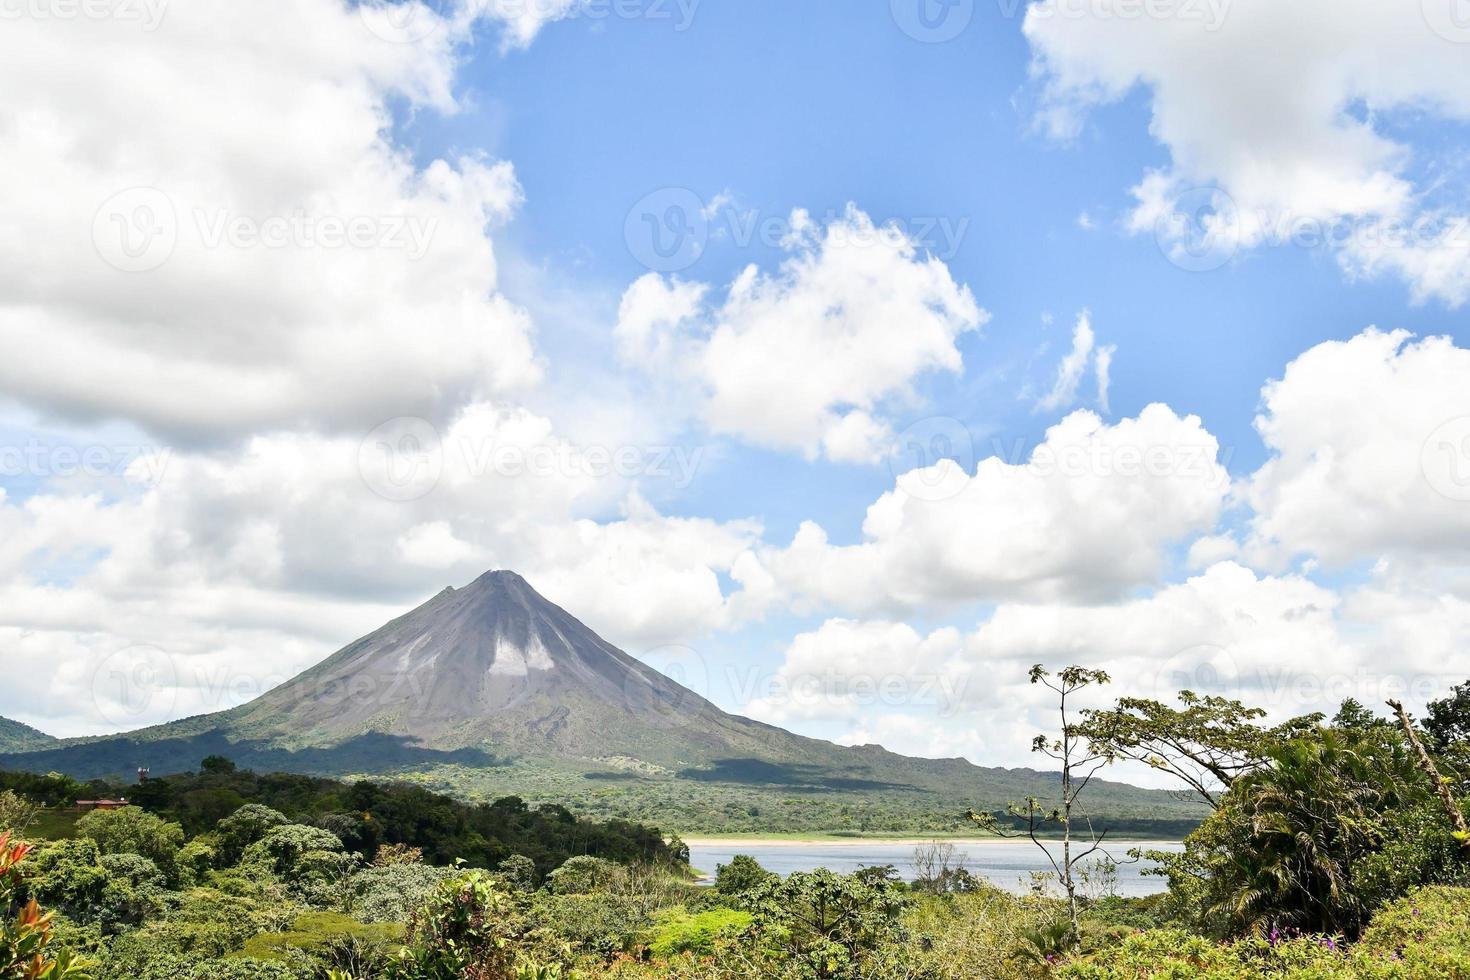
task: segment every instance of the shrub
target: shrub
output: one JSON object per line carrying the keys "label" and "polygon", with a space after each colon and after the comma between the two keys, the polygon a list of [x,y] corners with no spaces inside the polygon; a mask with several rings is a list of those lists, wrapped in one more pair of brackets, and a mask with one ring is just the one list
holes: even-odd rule
{"label": "shrub", "polygon": [[548,876],[548,888],[555,894],[563,895],[588,894],[610,890],[625,873],[619,865],[604,859],[586,856],[578,856],[569,859]]}
{"label": "shrub", "polygon": [[603,894],[587,895],[551,895],[541,894],[534,897],[527,915],[530,927],[548,932],[571,945],[577,952],[604,957],[631,950],[639,937],[653,922],[639,901],[633,898]]}
{"label": "shrub", "polygon": [[1419,891],[1382,909],[1356,945],[1349,947],[1333,937],[1306,935],[1284,937],[1278,933],[1222,944],[1178,930],[1152,930],[1127,937],[1118,945],[1064,966],[1057,975],[1070,980],[1117,980],[1140,977],[1216,980],[1252,980],[1263,975],[1288,980],[1405,980],[1470,977],[1470,889],[1438,887]]}
{"label": "shrub", "polygon": [[47,843],[36,849],[26,870],[25,887],[27,895],[45,905],[56,908],[69,917],[85,922],[100,901],[109,879],[107,871],[100,863],[100,853],[96,843],[89,839],[70,839]]}
{"label": "shrub", "polygon": [[427,903],[410,919],[407,946],[401,950],[384,975],[391,980],[460,980],[471,975],[478,980],[510,980],[514,975],[513,941],[519,937],[513,902],[488,872],[469,871],[439,884]]}
{"label": "shrub", "polygon": [[[69,951],[56,948],[52,931],[52,914],[43,911],[33,899],[23,905],[14,919],[0,920],[0,976],[8,978],[36,978],[40,980],[83,980],[91,964],[77,958]],[[12,841],[8,832],[0,833],[0,908],[8,909],[13,906],[20,882],[19,866],[31,851],[28,845]]]}
{"label": "shrub", "polygon": [[301,980],[301,975],[284,963],[238,958],[217,958],[196,960],[172,956],[156,958],[136,973],[111,975],[128,980]]}
{"label": "shrub", "polygon": [[195,889],[178,897],[177,903],[159,920],[147,922],[140,928],[124,933],[112,941],[107,964],[107,976],[122,978],[154,972],[174,978],[166,969],[223,958],[237,949],[256,933],[283,929],[301,912],[300,908],[283,901],[281,896],[257,890],[257,897],[230,895],[211,889]]}
{"label": "shrub", "polygon": [[852,978],[864,976],[870,960],[881,948],[901,941],[904,933],[899,919],[907,902],[892,881],[880,875],[840,875],[821,869],[766,882],[741,895],[741,904],[753,915],[752,932],[799,975],[820,978]]}
{"label": "shrub", "polygon": [[166,879],[162,872],[154,862],[142,855],[130,854],[105,854],[100,857],[100,864],[114,882],[119,881],[133,888],[151,888],[161,890],[166,886]]}
{"label": "shrub", "polygon": [[179,852],[176,863],[178,868],[180,884],[186,887],[202,883],[210,870],[218,866],[221,859],[219,836],[211,833],[201,835],[188,842]]}
{"label": "shrub", "polygon": [[10,832],[17,835],[23,834],[36,820],[42,808],[40,804],[9,789],[0,792],[0,832]]}
{"label": "shrub", "polygon": [[345,905],[348,911],[366,922],[405,922],[411,912],[423,906],[441,883],[456,874],[452,869],[438,868],[420,864],[396,864],[366,868],[348,879],[345,891]]}
{"label": "shrub", "polygon": [[1470,888],[1432,887],[1414,892],[1379,911],[1353,952],[1362,969],[1380,971],[1383,977],[1470,977]]}
{"label": "shrub", "polygon": [[729,864],[717,865],[714,887],[717,893],[728,896],[734,896],[763,884],[775,877],[772,873],[763,868],[753,857],[746,855],[735,855]]}
{"label": "shrub", "polygon": [[714,954],[716,940],[732,938],[747,929],[753,920],[749,913],[727,908],[712,909],[692,915],[682,907],[660,911],[655,916],[655,926],[648,932],[647,943],[650,952],[658,956],[668,957],[683,953],[705,956]]}
{"label": "shrub", "polygon": [[535,890],[538,884],[538,876],[535,862],[529,857],[517,854],[509,857],[500,863],[497,870],[511,887],[517,890],[527,892]]}
{"label": "shrub", "polygon": [[877,951],[883,962],[874,975],[910,977],[961,977],[967,980],[1029,980],[1047,975],[1048,966],[1029,953],[1033,946],[1027,935],[1054,922],[1070,929],[1062,904],[1036,896],[1018,897],[984,885],[972,894],[938,896],[921,895],[906,909],[902,920],[906,942],[888,945]]}

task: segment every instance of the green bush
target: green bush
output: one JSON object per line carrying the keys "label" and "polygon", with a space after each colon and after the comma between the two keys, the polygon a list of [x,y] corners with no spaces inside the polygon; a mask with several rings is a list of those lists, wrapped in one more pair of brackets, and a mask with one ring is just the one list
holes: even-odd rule
{"label": "green bush", "polygon": [[753,857],[746,855],[735,855],[729,864],[717,865],[714,888],[717,893],[727,896],[734,896],[752,889],[776,877],[760,865]]}
{"label": "green bush", "polygon": [[302,974],[283,963],[244,959],[205,959],[195,960],[171,956],[156,958],[135,973],[107,973],[109,980],[305,980]]}
{"label": "green bush", "polygon": [[361,920],[368,922],[404,922],[413,911],[423,906],[442,882],[455,875],[454,869],[432,867],[421,864],[395,864],[367,868],[351,876],[345,887],[345,904],[348,911]]}
{"label": "green bush", "polygon": [[1247,980],[1259,977],[1278,977],[1284,980],[1415,980],[1433,978],[1470,978],[1470,889],[1439,887],[1420,890],[1380,910],[1358,944],[1349,947],[1334,937],[1265,935],[1224,944],[1178,930],[1151,930],[1126,937],[1120,944],[1062,966],[1057,975],[1068,980],[1120,980],[1144,977],[1166,980]]}
{"label": "green bush", "polygon": [[78,921],[89,921],[107,886],[110,877],[101,863],[101,855],[96,842],[90,839],[69,839],[45,843],[33,853],[25,866],[24,889],[28,896]]}
{"label": "green bush", "polygon": [[406,946],[401,949],[385,974],[390,980],[458,980],[472,975],[483,980],[509,980],[516,960],[512,943],[522,935],[514,903],[495,877],[484,871],[465,872],[440,884],[423,908],[414,913],[410,923]]}
{"label": "green bush", "polygon": [[647,935],[647,946],[654,955],[668,957],[683,953],[705,956],[714,954],[716,940],[732,938],[748,928],[753,920],[749,913],[727,908],[717,908],[691,915],[683,906],[655,913],[655,925]]}
{"label": "green bush", "polygon": [[530,892],[537,887],[539,879],[535,863],[532,859],[524,855],[512,855],[501,862],[497,869],[509,886],[519,891]]}
{"label": "green bush", "polygon": [[1377,971],[1366,975],[1388,977],[1470,978],[1470,889],[1454,887],[1430,887],[1415,892],[1379,911],[1353,952],[1361,968]]}
{"label": "green bush", "polygon": [[753,915],[751,931],[763,948],[772,951],[782,971],[796,976],[840,980],[869,976],[870,966],[886,947],[904,942],[904,932],[901,917],[908,901],[888,877],[872,874],[839,875],[823,868],[765,882],[740,896],[741,905]]}
{"label": "green bush", "polygon": [[0,832],[0,909],[6,913],[0,920],[0,976],[26,980],[85,980],[92,964],[76,957],[72,951],[58,947],[53,931],[52,914],[44,911],[32,900],[21,905],[18,914],[11,919],[9,913],[16,906],[21,876],[20,866],[30,853],[29,845],[13,840],[8,832]]}
{"label": "green bush", "polygon": [[180,882],[184,887],[194,886],[202,883],[210,871],[221,865],[221,850],[219,837],[214,833],[200,835],[187,843],[179,852],[177,859]]}
{"label": "green bush", "polygon": [[557,895],[537,894],[533,899],[526,915],[531,928],[548,932],[568,943],[579,953],[604,957],[631,950],[639,937],[653,922],[637,899],[604,894],[590,895]]}
{"label": "green bush", "polygon": [[586,856],[578,856],[569,859],[548,876],[547,886],[552,893],[562,895],[590,894],[611,890],[625,873],[622,867],[608,860]]}

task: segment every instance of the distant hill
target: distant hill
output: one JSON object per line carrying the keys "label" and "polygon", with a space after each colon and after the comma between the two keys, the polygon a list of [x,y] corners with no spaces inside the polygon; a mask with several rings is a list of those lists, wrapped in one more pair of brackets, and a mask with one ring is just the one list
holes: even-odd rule
{"label": "distant hill", "polygon": [[[516,792],[591,807],[601,815],[624,814],[642,819],[672,814],[681,829],[743,829],[775,823],[792,829],[837,829],[901,810],[956,814],[971,806],[990,809],[1027,796],[1056,796],[1058,775],[1025,769],[979,768],[961,759],[927,760],[902,757],[876,746],[842,747],[724,712],[705,699],[617,649],[511,572],[496,571],[459,590],[451,588],[336,653],[286,684],[239,708],[127,734],[33,746],[0,757],[0,767],[60,771],[82,778],[124,776],[145,765],[156,774],[193,769],[206,754],[221,754],[251,768],[331,775],[398,775],[473,797]],[[1181,830],[1198,819],[1198,809],[1165,793],[1095,780],[1088,792],[1095,813],[1114,823],[1165,832]]]}
{"label": "distant hill", "polygon": [[60,744],[60,740],[22,723],[6,718],[0,717],[0,753],[25,752],[53,747]]}

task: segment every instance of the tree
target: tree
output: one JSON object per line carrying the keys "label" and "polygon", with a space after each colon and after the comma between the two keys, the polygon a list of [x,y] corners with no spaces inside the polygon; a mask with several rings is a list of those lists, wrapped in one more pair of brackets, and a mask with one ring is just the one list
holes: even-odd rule
{"label": "tree", "polygon": [[1455,687],[1449,697],[1428,703],[1423,728],[1430,735],[1434,751],[1444,753],[1456,744],[1470,743],[1470,681]]}
{"label": "tree", "polygon": [[220,755],[210,755],[203,759],[200,765],[200,772],[209,775],[227,775],[235,773],[237,769],[236,765],[232,760]]}
{"label": "tree", "polygon": [[752,930],[758,938],[778,951],[799,976],[828,980],[863,977],[870,957],[881,948],[902,939],[901,914],[907,902],[892,881],[881,876],[840,875],[823,869],[792,874],[784,880],[774,876],[743,894],[739,902],[752,916]]}
{"label": "tree", "polygon": [[538,883],[538,876],[535,862],[527,856],[516,854],[507,858],[499,864],[497,869],[512,889],[522,892],[534,891]]}
{"label": "tree", "polygon": [[[1417,775],[1412,750],[1395,726],[1373,722],[1342,728],[1319,727],[1268,749],[1264,766],[1237,779],[1214,813],[1186,839],[1185,853],[1162,858],[1172,897],[1185,918],[1212,933],[1261,933],[1290,928],[1355,938],[1376,908],[1416,886],[1463,874],[1463,864],[1446,826],[1434,816],[1434,800]],[[1339,715],[1349,722],[1360,715]]]}
{"label": "tree", "polygon": [[1098,752],[1114,758],[1140,762],[1178,778],[1195,795],[1212,808],[1217,808],[1224,793],[1242,776],[1266,766],[1269,748],[1319,724],[1321,716],[1307,716],[1270,728],[1257,723],[1266,715],[1262,709],[1245,707],[1241,702],[1216,696],[1201,696],[1186,690],[1178,694],[1178,709],[1151,699],[1124,698],[1111,709],[1083,711],[1077,734],[1089,739]]}
{"label": "tree", "polygon": [[339,838],[327,831],[306,825],[289,824],[271,829],[261,839],[248,847],[243,861],[247,863],[264,865],[274,874],[289,882],[296,877],[304,861],[308,856],[319,853],[341,855],[345,850]]}
{"label": "tree", "polygon": [[771,880],[775,875],[765,869],[752,856],[736,854],[728,864],[717,864],[714,888],[717,893],[726,896],[734,896],[748,891]]}
{"label": "tree", "polygon": [[[92,964],[75,957],[70,951],[55,949],[51,913],[43,911],[35,900],[31,899],[24,904],[14,918],[0,921],[0,977],[22,980],[87,980]],[[12,841],[10,833],[0,833],[0,909],[14,908],[22,874],[19,867],[31,850],[27,844]]]}
{"label": "tree", "polygon": [[238,862],[247,847],[263,839],[268,832],[277,827],[288,825],[290,821],[285,815],[269,807],[258,804],[247,804],[219,822],[215,831],[219,839],[219,860],[226,865]]}
{"label": "tree", "polygon": [[1453,796],[1449,787],[1450,781],[1442,776],[1418,737],[1406,711],[1400,701],[1390,700],[1388,704],[1395,712],[1407,740],[1414,752],[1416,764],[1425,775],[1445,811],[1454,836],[1467,856],[1470,856],[1470,827],[1460,806]]}
{"label": "tree", "polygon": [[95,810],[83,816],[76,822],[76,835],[95,841],[102,854],[136,854],[149,859],[173,882],[177,880],[177,856],[184,842],[184,832],[179,824],[167,822],[137,807],[125,807],[113,810]]}
{"label": "tree", "polygon": [[[1106,832],[1096,834],[1083,813],[1087,833],[1079,849],[1074,852],[1074,812],[1081,812],[1078,801],[1097,772],[1115,760],[1110,744],[1090,740],[1087,728],[1074,722],[1069,701],[1086,688],[1111,682],[1108,673],[1072,665],[1054,675],[1042,665],[1034,665],[1029,674],[1031,683],[1043,685],[1057,694],[1060,719],[1059,736],[1036,735],[1032,749],[1061,764],[1061,788],[1060,805],[1050,810],[1035,796],[1009,806],[1006,813],[1022,822],[1023,833],[1045,854],[1067,896],[1072,946],[1080,942],[1080,917],[1078,901],[1079,867],[1091,856],[1102,851]],[[1060,859],[1039,836],[1051,824],[1059,825],[1062,837]],[[992,815],[969,812],[970,819],[995,832],[1006,833]]]}
{"label": "tree", "polygon": [[966,868],[967,857],[962,853],[958,853],[954,843],[936,841],[915,846],[912,861],[915,872],[915,889],[941,894],[956,891],[968,891],[973,889],[974,880]]}
{"label": "tree", "polygon": [[101,856],[96,843],[89,839],[66,839],[45,843],[31,852],[24,883],[26,895],[79,921],[85,921],[100,904],[109,883],[108,873],[99,861]]}
{"label": "tree", "polygon": [[42,806],[26,797],[19,795],[13,790],[0,791],[0,832],[11,832],[17,835],[23,834],[38,817]]}
{"label": "tree", "polygon": [[1222,892],[1215,902],[1240,931],[1292,927],[1331,934],[1356,936],[1371,910],[1355,878],[1365,859],[1383,844],[1384,812],[1405,802],[1398,794],[1399,785],[1372,746],[1330,729],[1320,729],[1315,737],[1295,739],[1269,750],[1270,766],[1242,778],[1232,790],[1232,804],[1247,830],[1215,872]]}
{"label": "tree", "polygon": [[548,875],[548,888],[555,894],[567,895],[576,894],[589,894],[610,890],[625,873],[623,868],[615,863],[604,859],[587,856],[577,856],[569,859]]}

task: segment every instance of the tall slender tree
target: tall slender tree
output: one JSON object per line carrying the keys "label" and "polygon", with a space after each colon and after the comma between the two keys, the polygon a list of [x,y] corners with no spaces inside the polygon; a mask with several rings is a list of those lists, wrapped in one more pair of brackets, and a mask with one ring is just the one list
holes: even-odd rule
{"label": "tall slender tree", "polygon": [[[1045,686],[1056,694],[1060,722],[1058,735],[1036,735],[1031,748],[1060,764],[1061,792],[1058,805],[1051,807],[1034,796],[1008,806],[1007,815],[1021,821],[1021,832],[1044,853],[1066,895],[1070,925],[1069,943],[1076,945],[1080,938],[1079,867],[1096,853],[1104,853],[1106,831],[1096,832],[1079,801],[1094,776],[1116,758],[1107,745],[1093,741],[1078,722],[1075,696],[1086,688],[1111,682],[1107,672],[1072,665],[1054,674],[1041,665],[1034,665],[1029,674],[1031,684]],[[1008,836],[1016,836],[991,814],[969,812],[969,818],[985,829]],[[1061,831],[1060,857],[1042,835],[1055,825]]]}

